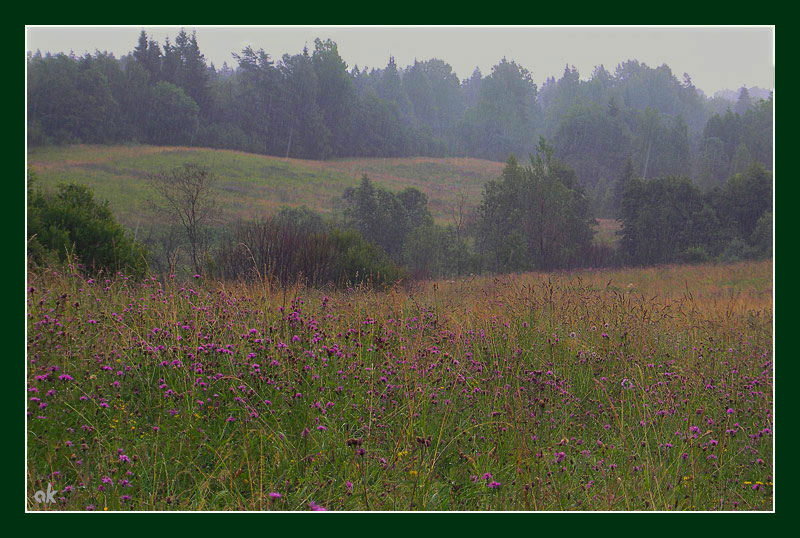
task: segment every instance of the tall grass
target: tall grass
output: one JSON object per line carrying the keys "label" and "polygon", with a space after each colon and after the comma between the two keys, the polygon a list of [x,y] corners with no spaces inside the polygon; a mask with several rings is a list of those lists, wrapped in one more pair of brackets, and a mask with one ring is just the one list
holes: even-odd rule
{"label": "tall grass", "polygon": [[[90,280],[73,271],[30,274],[28,294],[28,495],[31,510],[372,510],[768,510],[773,508],[772,433],[772,263],[756,262],[725,265],[518,275],[423,283],[379,292],[365,287],[335,291],[255,283],[130,281],[120,274]],[[52,483],[56,504],[37,503],[33,495]]]}

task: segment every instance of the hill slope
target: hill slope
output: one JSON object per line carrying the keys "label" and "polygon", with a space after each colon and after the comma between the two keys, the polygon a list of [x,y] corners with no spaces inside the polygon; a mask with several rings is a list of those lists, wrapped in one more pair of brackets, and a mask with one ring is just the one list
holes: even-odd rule
{"label": "hill slope", "polygon": [[189,162],[207,165],[219,178],[218,191],[223,217],[227,220],[267,215],[282,205],[295,206],[305,205],[322,213],[329,213],[337,207],[343,191],[349,186],[356,185],[364,172],[379,185],[395,191],[414,186],[427,194],[431,211],[438,222],[449,222],[449,211],[458,193],[466,194],[468,206],[474,207],[479,203],[484,182],[500,175],[503,163],[467,158],[381,158],[317,161],[281,158],[226,150],[138,145],[107,146],[93,145],[33,148],[28,153],[29,162],[45,186],[51,187],[60,182],[74,181],[86,184],[93,189],[99,199],[107,199],[120,221],[131,227],[137,227],[148,216],[144,209],[148,194],[146,174],[170,169]]}

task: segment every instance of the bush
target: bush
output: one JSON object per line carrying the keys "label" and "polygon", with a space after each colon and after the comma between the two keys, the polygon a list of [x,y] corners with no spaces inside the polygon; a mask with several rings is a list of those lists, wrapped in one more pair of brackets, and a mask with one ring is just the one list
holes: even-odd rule
{"label": "bush", "polygon": [[280,224],[293,228],[299,229],[302,233],[309,234],[319,234],[327,231],[327,226],[320,215],[304,205],[299,207],[294,207],[282,206],[276,214],[274,218]]}
{"label": "bush", "polygon": [[759,219],[756,224],[753,232],[750,238],[750,243],[756,256],[766,258],[772,257],[773,251],[773,213],[767,210]]}
{"label": "bush", "polygon": [[333,281],[338,283],[355,284],[367,282],[380,286],[390,285],[406,277],[406,270],[393,262],[386,253],[374,244],[367,241],[356,231],[352,230],[334,230],[329,234],[336,247]]}
{"label": "bush", "polygon": [[49,193],[33,185],[34,178],[30,176],[28,198],[28,254],[33,264],[44,265],[57,261],[65,261],[69,255],[74,255],[84,264],[93,270],[125,271],[135,276],[143,276],[147,269],[147,253],[144,247],[126,234],[124,229],[113,218],[107,202],[99,203],[95,201],[92,191],[86,186],[72,183],[59,185],[56,193]]}
{"label": "bush", "polygon": [[728,263],[738,262],[752,257],[752,249],[742,240],[738,237],[734,237],[727,245],[720,255],[718,260]]}
{"label": "bush", "polygon": [[682,255],[681,258],[684,263],[704,263],[710,261],[710,257],[706,250],[701,246],[696,246],[694,247],[690,247],[685,250]]}
{"label": "bush", "polygon": [[329,283],[340,284],[354,284],[369,282],[380,286],[394,283],[405,276],[404,270],[395,265],[377,246],[366,241],[358,232],[350,230],[346,231],[315,232],[294,222],[278,218],[267,218],[259,221],[239,224],[224,238],[214,263],[220,277],[226,279],[246,279],[263,278],[277,281],[284,285],[300,281],[312,286],[321,286]]}

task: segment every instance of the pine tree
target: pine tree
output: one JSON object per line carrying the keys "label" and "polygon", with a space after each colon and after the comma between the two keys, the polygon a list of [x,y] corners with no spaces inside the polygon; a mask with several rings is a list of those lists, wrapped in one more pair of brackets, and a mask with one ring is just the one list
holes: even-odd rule
{"label": "pine tree", "polygon": [[743,86],[740,90],[737,102],[735,108],[735,112],[740,115],[744,115],[749,109],[751,105],[751,98],[749,92],[747,88]]}

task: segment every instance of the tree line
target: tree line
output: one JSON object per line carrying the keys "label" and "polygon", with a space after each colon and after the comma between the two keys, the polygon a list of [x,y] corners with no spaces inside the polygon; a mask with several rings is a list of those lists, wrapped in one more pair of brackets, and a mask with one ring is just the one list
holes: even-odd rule
{"label": "tree line", "polygon": [[574,170],[598,216],[614,216],[613,186],[629,160],[636,176],[649,179],[668,174],[689,177],[704,190],[720,186],[732,175],[745,171],[753,161],[772,169],[772,99],[752,99],[747,88],[741,88],[737,101],[705,96],[685,73],[680,81],[666,64],[654,68],[635,60],[624,61],[612,72],[600,65],[584,80],[574,67],[567,66],[560,78],[550,77],[539,88],[527,68],[503,58],[486,75],[477,70],[461,81],[446,61],[434,58],[401,68],[391,56],[384,68],[348,67],[334,41],[316,39],[313,48],[275,58],[264,50],[247,47],[233,55],[234,66],[208,64],[194,35],[181,30],[176,37],[161,44],[143,31],[133,51],[118,59],[105,51],[81,56],[33,53],[28,56],[28,143],[41,144],[140,142],[161,145],[188,145],[234,149],[277,156],[319,159],[335,157],[466,156],[504,161],[510,153],[526,157],[535,151],[539,136],[545,136],[554,147],[554,156]]}

